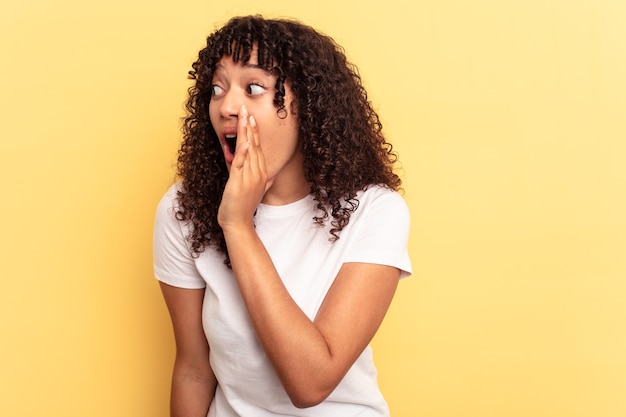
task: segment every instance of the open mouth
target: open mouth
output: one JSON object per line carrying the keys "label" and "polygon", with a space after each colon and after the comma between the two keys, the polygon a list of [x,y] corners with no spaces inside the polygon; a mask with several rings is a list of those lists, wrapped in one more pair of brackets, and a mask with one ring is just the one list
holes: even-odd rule
{"label": "open mouth", "polygon": [[233,154],[235,153],[237,137],[236,135],[226,135],[225,138],[227,144],[231,153]]}

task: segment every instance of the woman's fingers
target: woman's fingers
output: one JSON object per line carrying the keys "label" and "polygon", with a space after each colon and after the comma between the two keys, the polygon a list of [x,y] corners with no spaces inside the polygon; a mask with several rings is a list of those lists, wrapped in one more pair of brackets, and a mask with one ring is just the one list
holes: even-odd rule
{"label": "woman's fingers", "polygon": [[[257,122],[254,116],[250,115],[246,107],[242,106],[238,115],[237,142],[234,159],[232,163],[230,176],[233,181],[241,181],[241,184],[244,188],[253,187],[249,190],[255,189],[260,190],[264,193],[269,187],[266,186],[267,178],[265,159],[261,148]],[[236,169],[232,173],[232,168]]]}
{"label": "woman's fingers", "polygon": [[248,131],[248,112],[245,106],[242,106],[238,114],[237,135],[234,158],[231,166],[240,170],[243,168],[249,146]]}
{"label": "woman's fingers", "polygon": [[243,105],[238,115],[237,142],[234,158],[231,167],[229,177],[222,199],[219,216],[222,225],[248,221],[252,216],[263,196],[273,182],[268,180],[265,159],[261,148],[257,122],[254,116],[249,115],[248,111]]}
{"label": "woman's fingers", "polygon": [[258,129],[257,125],[256,120],[253,115],[249,115],[249,123],[251,128],[252,134],[252,142],[256,145],[254,146],[260,147],[260,142],[258,133]]}
{"label": "woman's fingers", "polygon": [[255,118],[253,116],[249,116],[247,126],[247,132],[249,145],[248,154],[249,166],[251,174],[259,175],[261,173],[260,168],[260,164],[262,160],[259,154],[260,148],[259,144],[258,131]]}
{"label": "woman's fingers", "polygon": [[268,181],[267,176],[266,162],[260,140],[258,132],[258,127],[256,123],[256,120],[252,114],[249,118],[249,122],[253,136],[253,140],[250,146],[254,148],[254,153],[256,157],[257,161],[257,165],[260,173],[263,177],[263,181],[265,181],[265,185],[264,192],[268,190],[271,185],[271,181]]}

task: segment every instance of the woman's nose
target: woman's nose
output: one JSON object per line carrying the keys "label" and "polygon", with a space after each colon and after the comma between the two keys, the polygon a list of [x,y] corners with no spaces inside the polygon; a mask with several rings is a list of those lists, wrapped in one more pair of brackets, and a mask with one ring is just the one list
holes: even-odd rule
{"label": "woman's nose", "polygon": [[243,104],[244,104],[241,95],[237,94],[232,88],[224,93],[224,95],[221,100],[220,107],[220,115],[225,118],[237,117],[240,109]]}

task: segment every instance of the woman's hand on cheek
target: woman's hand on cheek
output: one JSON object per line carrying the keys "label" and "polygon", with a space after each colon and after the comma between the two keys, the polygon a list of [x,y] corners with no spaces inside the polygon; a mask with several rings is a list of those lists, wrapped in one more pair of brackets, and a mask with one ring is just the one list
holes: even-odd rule
{"label": "woman's hand on cheek", "polygon": [[256,121],[243,105],[238,116],[238,128],[236,150],[222,198],[218,213],[218,221],[222,229],[244,226],[244,227],[253,226],[253,216],[257,207],[271,183],[268,179],[264,156],[261,148]]}

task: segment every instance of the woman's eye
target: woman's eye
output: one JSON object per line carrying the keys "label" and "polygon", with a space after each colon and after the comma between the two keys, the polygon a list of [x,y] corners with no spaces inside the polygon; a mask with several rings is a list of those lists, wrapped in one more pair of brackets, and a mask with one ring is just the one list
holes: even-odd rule
{"label": "woman's eye", "polygon": [[222,88],[217,85],[212,85],[211,90],[212,88],[212,94],[213,96],[217,96],[221,95],[224,91]]}
{"label": "woman's eye", "polygon": [[262,86],[258,84],[249,84],[247,88],[247,93],[251,95],[259,95],[265,92],[265,88]]}

